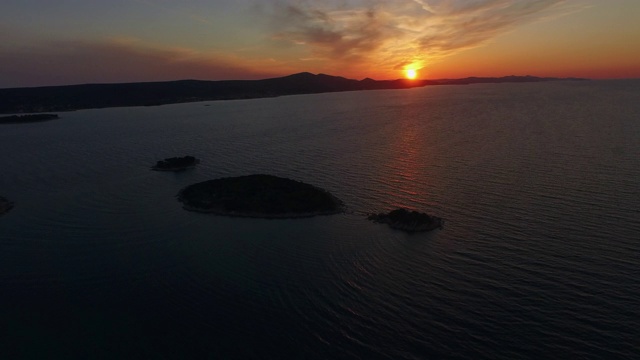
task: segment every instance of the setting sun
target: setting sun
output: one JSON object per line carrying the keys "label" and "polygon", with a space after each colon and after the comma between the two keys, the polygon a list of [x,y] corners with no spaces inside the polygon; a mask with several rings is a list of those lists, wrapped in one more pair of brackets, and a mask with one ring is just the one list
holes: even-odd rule
{"label": "setting sun", "polygon": [[414,69],[408,69],[405,71],[405,75],[407,79],[415,79],[417,76],[417,71]]}

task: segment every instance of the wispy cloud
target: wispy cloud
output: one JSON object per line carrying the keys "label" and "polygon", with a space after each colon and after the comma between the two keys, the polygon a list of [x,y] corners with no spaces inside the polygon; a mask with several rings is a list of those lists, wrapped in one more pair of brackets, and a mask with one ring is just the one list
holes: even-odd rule
{"label": "wispy cloud", "polygon": [[351,9],[326,10],[321,8],[291,4],[283,4],[278,11],[273,14],[276,25],[276,30],[273,34],[273,38],[291,41],[300,45],[308,45],[315,51],[332,58],[356,60],[380,48],[385,40],[393,36],[396,31],[393,27],[388,27],[389,19],[385,19],[385,15],[370,8],[361,9],[357,8]]}
{"label": "wispy cloud", "polygon": [[434,61],[483,44],[523,24],[540,20],[552,15],[565,14],[581,6],[566,0],[350,0],[314,1],[272,0],[264,12],[272,19],[271,37],[275,40],[307,47],[312,56],[347,64],[366,63],[389,69],[400,69],[408,65],[421,66],[430,61]]}

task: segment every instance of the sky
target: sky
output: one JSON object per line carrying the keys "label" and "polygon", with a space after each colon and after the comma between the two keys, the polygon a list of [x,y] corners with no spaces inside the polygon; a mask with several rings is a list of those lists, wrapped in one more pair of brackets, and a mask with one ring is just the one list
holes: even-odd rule
{"label": "sky", "polygon": [[407,70],[415,70],[419,78],[428,79],[518,75],[601,78],[640,78],[640,0],[234,0],[3,0],[0,6],[0,88],[75,84],[178,80],[183,79],[219,80],[270,78],[306,71],[354,78],[395,79],[404,77]]}

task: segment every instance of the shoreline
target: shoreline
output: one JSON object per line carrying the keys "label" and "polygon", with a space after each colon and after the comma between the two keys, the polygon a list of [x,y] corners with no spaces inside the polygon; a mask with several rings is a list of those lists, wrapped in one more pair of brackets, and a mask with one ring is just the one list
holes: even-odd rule
{"label": "shoreline", "polygon": [[122,107],[155,106],[174,104],[213,101],[258,99],[285,96],[355,91],[407,89],[428,86],[481,84],[492,83],[523,83],[557,81],[581,81],[589,79],[571,78],[557,78],[526,76],[484,77],[470,77],[458,79],[410,80],[406,79],[384,80],[363,79],[357,80],[323,74],[299,73],[282,77],[257,80],[188,80],[124,83],[87,84],[0,89],[0,114],[23,114],[49,112],[64,112],[80,110]]}

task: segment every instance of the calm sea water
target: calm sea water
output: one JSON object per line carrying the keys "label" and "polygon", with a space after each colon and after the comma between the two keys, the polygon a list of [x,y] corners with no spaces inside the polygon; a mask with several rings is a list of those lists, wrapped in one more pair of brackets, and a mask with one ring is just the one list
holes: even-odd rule
{"label": "calm sea water", "polygon": [[[543,358],[638,359],[640,349],[640,81],[595,81],[585,82],[445,86],[406,90],[339,93],[250,100],[75,111],[51,122],[0,126],[0,195],[12,199],[17,207],[0,218],[0,358],[7,359],[206,359],[538,359]],[[268,220],[221,217],[184,211],[174,197],[181,187],[208,179],[264,172],[308,182],[331,191],[349,206],[346,214],[305,219]],[[425,211],[447,219],[444,230],[409,235],[366,220],[363,214],[400,206]],[[198,169],[175,174],[149,171],[157,159],[189,154],[203,159]]]}

